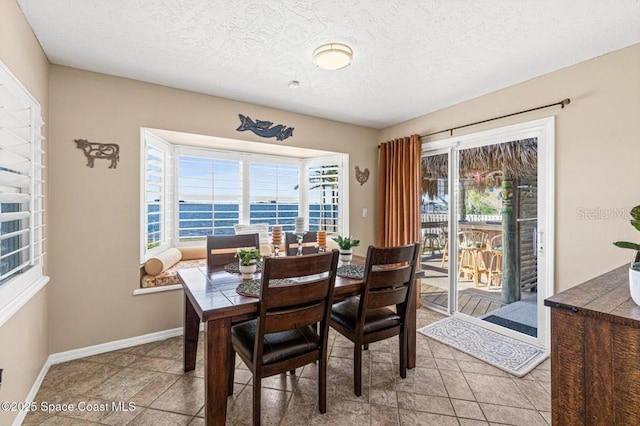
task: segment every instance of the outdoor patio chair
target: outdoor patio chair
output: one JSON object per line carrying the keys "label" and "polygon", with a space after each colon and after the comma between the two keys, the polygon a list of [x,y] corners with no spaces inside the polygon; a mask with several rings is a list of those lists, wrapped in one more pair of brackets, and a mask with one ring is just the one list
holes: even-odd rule
{"label": "outdoor patio chair", "polygon": [[500,287],[502,284],[502,259],[503,255],[502,240],[502,233],[492,237],[489,243],[489,247],[490,259],[488,271],[488,286],[494,286],[494,282],[497,282],[496,287]]}
{"label": "outdoor patio chair", "polygon": [[486,266],[484,258],[484,253],[487,247],[488,239],[488,234],[480,231],[463,231],[458,233],[458,237],[460,253],[458,272],[458,277],[462,276],[472,278],[475,288],[479,286],[481,275],[485,275],[488,283],[489,279],[489,271]]}

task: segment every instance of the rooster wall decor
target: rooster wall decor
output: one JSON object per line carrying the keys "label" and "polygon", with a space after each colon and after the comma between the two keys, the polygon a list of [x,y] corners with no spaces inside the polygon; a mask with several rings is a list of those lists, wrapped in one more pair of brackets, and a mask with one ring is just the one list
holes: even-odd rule
{"label": "rooster wall decor", "polygon": [[365,182],[367,182],[370,173],[368,168],[365,168],[362,172],[359,167],[356,164],[355,168],[356,180],[360,183],[361,187]]}

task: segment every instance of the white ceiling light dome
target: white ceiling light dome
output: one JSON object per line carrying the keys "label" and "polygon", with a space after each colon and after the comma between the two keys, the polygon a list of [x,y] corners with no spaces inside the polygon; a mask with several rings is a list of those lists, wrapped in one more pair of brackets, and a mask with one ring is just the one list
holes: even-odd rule
{"label": "white ceiling light dome", "polygon": [[346,67],[350,65],[353,55],[353,51],[351,47],[342,43],[326,43],[315,49],[313,53],[313,58],[317,67],[328,70],[338,70]]}

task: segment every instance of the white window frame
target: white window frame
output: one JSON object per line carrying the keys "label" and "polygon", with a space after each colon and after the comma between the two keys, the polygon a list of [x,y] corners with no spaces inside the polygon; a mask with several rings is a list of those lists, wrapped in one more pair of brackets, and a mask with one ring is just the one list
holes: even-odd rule
{"label": "white window frame", "polygon": [[[141,193],[140,202],[140,229],[141,235],[140,256],[141,262],[173,246],[173,230],[174,222],[173,217],[174,205],[175,205],[173,196],[174,190],[173,167],[174,169],[173,153],[174,149],[172,145],[163,140],[151,133],[142,129],[141,132],[141,148],[140,189]],[[164,154],[164,162],[161,174],[162,198],[164,201],[161,207],[161,236],[159,246],[149,249],[147,247],[147,226],[146,222],[147,218],[146,205],[146,185],[147,147],[152,146]]]}
{"label": "white window frame", "polygon": [[[267,158],[267,157],[260,158],[260,156],[253,156],[249,160],[244,162],[243,167],[247,191],[244,200],[246,207],[246,215],[242,217],[243,223],[249,224],[251,220],[251,204],[252,200],[251,195],[251,163],[289,166],[293,166],[297,168],[298,172],[298,197],[297,201],[298,205],[298,212],[297,216],[301,216],[303,209],[303,200],[306,200],[306,193],[301,185],[304,172],[304,162],[298,159],[291,159],[280,157]],[[295,217],[292,217],[291,227],[293,227]],[[276,200],[278,195],[276,192],[275,196]]]}
{"label": "white window frame", "polygon": [[[308,204],[308,178],[310,166],[326,164],[340,164],[339,175],[339,192],[340,208],[338,222],[338,232],[342,235],[348,235],[349,230],[348,223],[349,199],[348,190],[348,154],[342,154],[313,158],[303,158],[237,151],[232,151],[183,145],[173,145],[167,142],[162,141],[170,147],[173,159],[172,176],[172,199],[164,198],[172,204],[173,214],[171,228],[172,235],[168,240],[168,245],[163,248],[176,247],[203,246],[204,241],[180,241],[179,234],[179,213],[178,198],[179,156],[190,156],[241,161],[242,195],[239,219],[239,224],[250,224],[250,163],[264,163],[294,165],[299,166],[299,216],[309,217]],[[144,133],[151,133],[142,128],[141,183],[141,251],[146,247],[144,222],[146,212],[145,205],[144,178],[145,161]],[[143,262],[146,257],[142,256]]]}
{"label": "white window frame", "polygon": [[46,240],[44,232],[44,186],[42,158],[44,154],[42,147],[44,138],[41,134],[41,129],[44,124],[41,115],[41,106],[4,63],[0,60],[0,102],[0,106],[13,106],[30,109],[30,134],[28,142],[31,150],[30,156],[29,189],[30,194],[29,209],[29,248],[28,269],[11,276],[0,287],[0,327],[9,319],[47,284],[50,278],[43,274],[45,250],[44,245]]}
{"label": "white window frame", "polygon": [[[242,153],[238,153],[185,146],[175,146],[175,157],[174,164],[175,172],[174,184],[176,197],[180,196],[178,192],[179,172],[179,156],[185,156],[200,157],[225,160],[240,161],[241,165],[241,174],[245,173],[243,171],[245,159]],[[181,247],[202,246],[205,240],[185,241],[180,241],[179,230],[179,205],[176,209],[176,213],[174,221],[174,226],[175,232],[174,241],[176,247]],[[244,201],[245,197],[246,185],[242,185],[241,191],[242,191],[241,199],[239,223],[244,223],[243,217],[248,207]],[[180,200],[175,199],[174,205]]]}
{"label": "white window frame", "polygon": [[[348,155],[344,155],[328,156],[309,159],[305,161],[305,174],[304,178],[305,188],[304,187],[305,198],[309,195],[309,190],[310,168],[316,166],[329,165],[338,164],[338,178],[339,204],[340,208],[338,212],[338,223],[336,235],[349,235],[349,225],[348,221],[349,203],[349,177],[348,172],[349,168],[348,159]],[[309,204],[308,199],[305,199],[304,210],[304,216],[309,218]]]}

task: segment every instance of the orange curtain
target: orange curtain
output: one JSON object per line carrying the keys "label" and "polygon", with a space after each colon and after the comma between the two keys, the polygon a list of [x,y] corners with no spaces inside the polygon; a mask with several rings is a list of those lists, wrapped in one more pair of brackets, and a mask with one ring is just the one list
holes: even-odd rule
{"label": "orange curtain", "polygon": [[420,234],[421,226],[420,219],[421,147],[419,134],[397,139],[381,144],[379,148],[379,175],[377,217],[377,246],[384,247],[410,244],[420,241]]}

